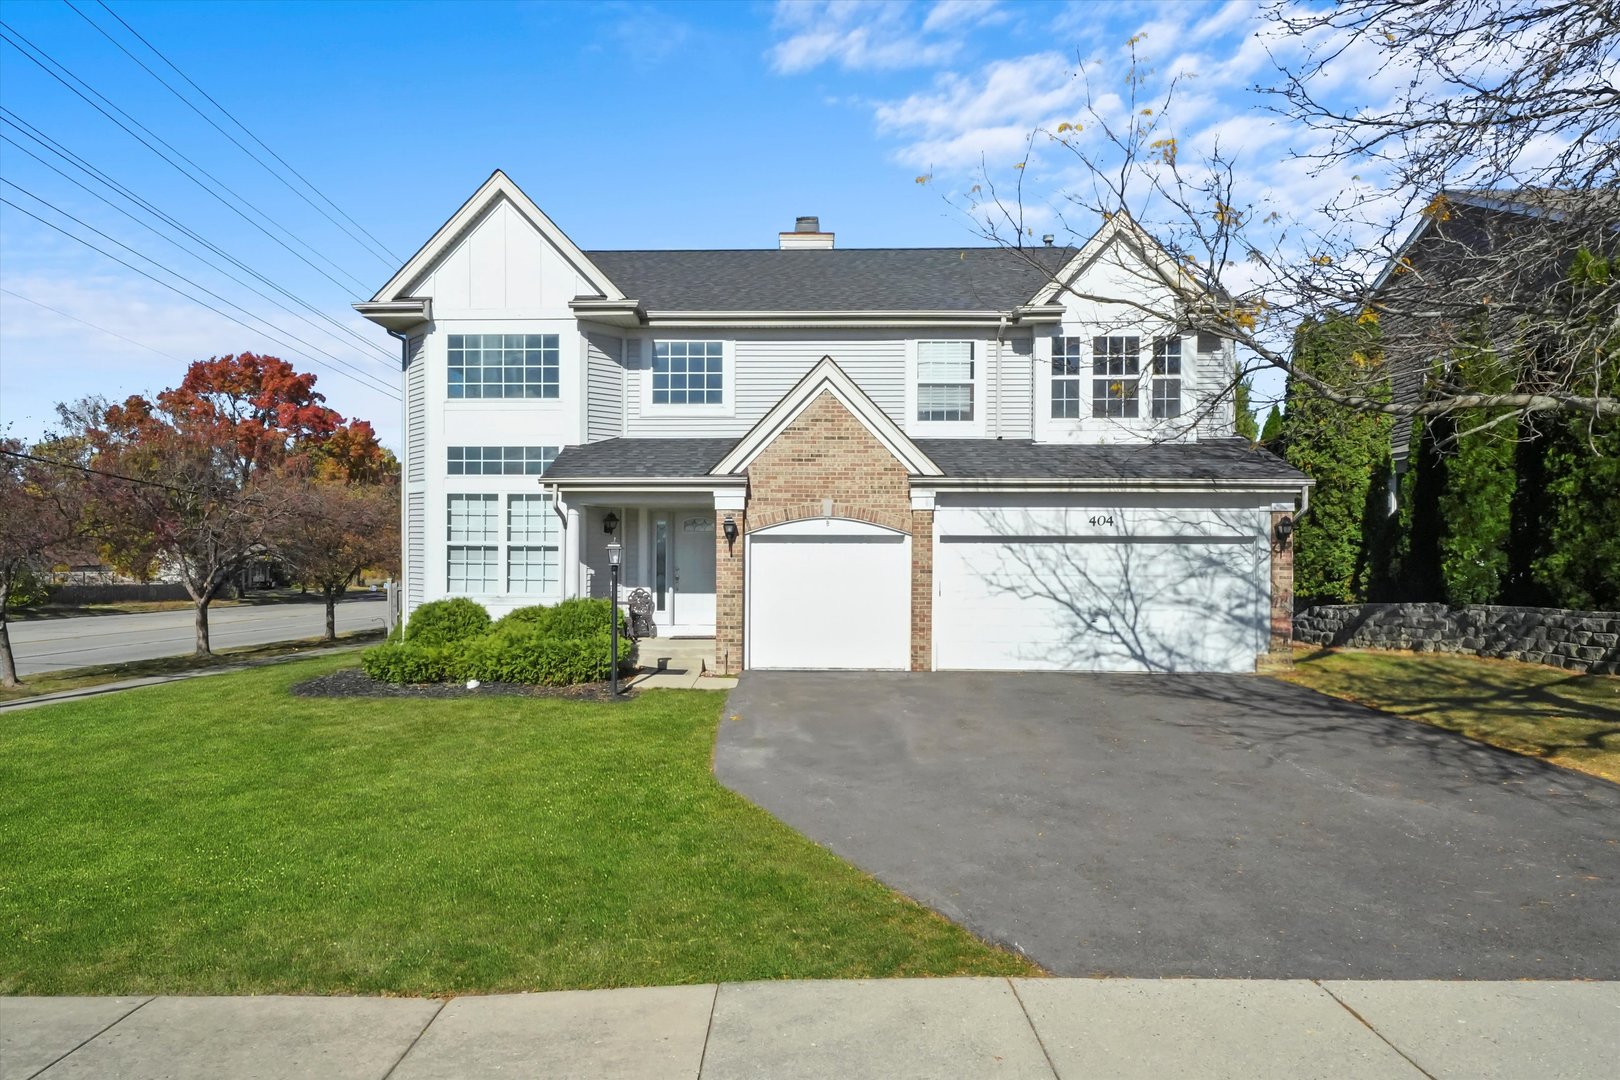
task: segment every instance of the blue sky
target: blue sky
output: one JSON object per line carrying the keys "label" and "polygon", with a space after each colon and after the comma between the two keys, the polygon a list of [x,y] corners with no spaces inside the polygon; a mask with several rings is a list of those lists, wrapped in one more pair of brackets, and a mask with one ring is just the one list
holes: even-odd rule
{"label": "blue sky", "polygon": [[[393,254],[407,258],[496,166],[507,171],[583,248],[765,246],[799,214],[817,213],[843,246],[975,244],[971,223],[946,201],[966,191],[981,160],[1005,175],[1031,129],[1078,115],[1086,92],[1075,62],[1085,61],[1096,89],[1116,90],[1126,39],[1139,33],[1158,85],[1178,70],[1198,72],[1182,100],[1186,136],[1235,147],[1271,198],[1304,206],[1340,181],[1286,163],[1291,133],[1261,111],[1248,86],[1269,71],[1255,4],[782,3],[362,3],[108,3],[113,10]],[[346,329],[296,320],[150,232],[12,145],[0,141],[0,195],[166,281],[170,275],[85,230],[94,227],[392,387],[394,343],[347,308],[385,282],[397,264],[358,243],[206,123],[85,20],[101,26],[263,158],[277,164],[94,1],[10,0],[0,20],[267,214],[263,231],[188,180],[9,45],[0,45],[0,105]],[[398,445],[397,404],[385,393],[344,377],[332,357],[231,323],[5,205],[0,209],[0,374],[0,427],[33,438],[50,422],[54,402],[97,392],[114,398],[173,385],[187,360],[248,349],[278,353],[320,374],[320,387],[339,411],[372,420],[390,445]],[[1029,199],[1038,232],[1052,227],[1069,172],[1042,157],[1029,170]],[[96,188],[8,124],[0,132]],[[301,251],[308,263],[272,241],[265,230]],[[80,227],[33,196],[83,220]]]}

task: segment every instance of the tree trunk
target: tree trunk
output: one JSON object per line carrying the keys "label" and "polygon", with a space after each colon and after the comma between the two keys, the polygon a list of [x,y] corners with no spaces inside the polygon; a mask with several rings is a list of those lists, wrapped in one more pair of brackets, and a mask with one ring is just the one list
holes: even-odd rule
{"label": "tree trunk", "polygon": [[335,614],[336,592],[331,589],[323,589],[325,604],[325,635],[322,641],[329,642],[335,642],[336,638],[335,623]]}
{"label": "tree trunk", "polygon": [[15,662],[9,637],[9,627],[7,618],[9,603],[9,583],[0,584],[0,685],[10,689],[20,685],[16,670]]}
{"label": "tree trunk", "polygon": [[195,634],[196,638],[195,655],[200,656],[207,656],[211,655],[209,635],[208,610],[212,597],[212,593],[204,593],[195,600],[196,607],[195,616]]}

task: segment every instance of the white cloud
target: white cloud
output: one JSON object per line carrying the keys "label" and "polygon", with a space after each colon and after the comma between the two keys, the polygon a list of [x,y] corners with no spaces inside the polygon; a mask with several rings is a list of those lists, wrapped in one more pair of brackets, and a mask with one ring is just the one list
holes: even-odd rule
{"label": "white cloud", "polygon": [[796,75],[830,62],[846,70],[885,70],[935,66],[951,61],[963,47],[962,33],[994,12],[983,5],[944,0],[919,24],[914,6],[894,2],[866,3],[845,0],[779,0],[774,22],[787,36],[768,51],[772,66],[779,73]]}
{"label": "white cloud", "polygon": [[1009,16],[996,0],[939,0],[930,10],[923,23],[924,32],[942,31],[957,27],[970,27],[1001,24],[1007,21]]}

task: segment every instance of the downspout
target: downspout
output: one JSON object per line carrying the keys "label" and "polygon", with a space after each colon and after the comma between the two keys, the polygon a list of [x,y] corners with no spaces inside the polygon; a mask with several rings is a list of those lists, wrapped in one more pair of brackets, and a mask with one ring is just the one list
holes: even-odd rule
{"label": "downspout", "polygon": [[401,400],[401,424],[403,463],[399,486],[400,496],[401,571],[400,576],[399,615],[400,641],[405,640],[408,619],[406,610],[408,589],[406,579],[408,561],[405,550],[408,543],[408,495],[406,489],[409,469],[408,392],[409,335],[404,332],[385,328],[388,335],[399,340],[401,348],[402,393]]}

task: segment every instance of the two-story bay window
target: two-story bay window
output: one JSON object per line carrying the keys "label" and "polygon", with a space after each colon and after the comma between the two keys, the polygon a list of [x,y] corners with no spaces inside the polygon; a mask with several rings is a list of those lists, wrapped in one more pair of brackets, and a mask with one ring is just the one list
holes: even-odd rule
{"label": "two-story bay window", "polygon": [[947,422],[970,421],[974,419],[975,374],[972,341],[924,341],[917,344],[916,420],[924,422]]}
{"label": "two-story bay window", "polygon": [[721,406],[724,402],[724,350],[722,341],[655,341],[651,379],[651,404],[655,406]]}
{"label": "two-story bay window", "polygon": [[1139,416],[1138,386],[1140,375],[1140,339],[1136,336],[1099,336],[1093,338],[1092,375],[1092,417],[1097,418],[1135,418]]}
{"label": "two-story bay window", "polygon": [[450,334],[448,338],[448,379],[447,396],[451,399],[499,399],[503,398],[554,399],[560,395],[560,340],[558,334]]}
{"label": "two-story bay window", "polygon": [[1153,419],[1171,419],[1179,417],[1181,412],[1182,367],[1182,341],[1180,337],[1156,338],[1154,344],[1151,386],[1151,406]]}
{"label": "two-story bay window", "polygon": [[447,590],[454,595],[478,595],[498,592],[500,587],[499,541],[500,535],[499,496],[495,494],[452,494],[447,496]]}
{"label": "two-story bay window", "polygon": [[1055,419],[1079,419],[1081,415],[1081,403],[1084,339],[1076,337],[1055,336],[1052,340],[1051,415]]}
{"label": "two-story bay window", "polygon": [[507,512],[507,569],[508,591],[514,594],[549,594],[557,591],[560,579],[560,549],[558,524],[549,496],[537,494],[508,495]]}

